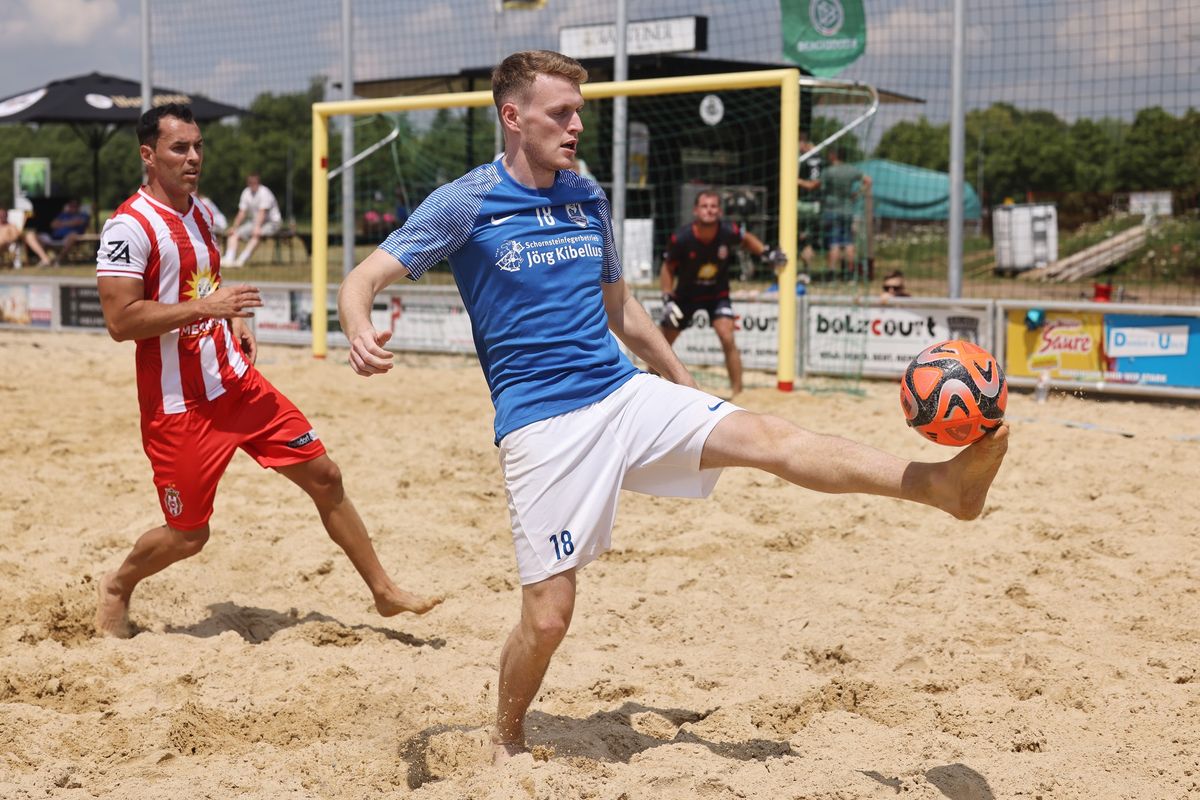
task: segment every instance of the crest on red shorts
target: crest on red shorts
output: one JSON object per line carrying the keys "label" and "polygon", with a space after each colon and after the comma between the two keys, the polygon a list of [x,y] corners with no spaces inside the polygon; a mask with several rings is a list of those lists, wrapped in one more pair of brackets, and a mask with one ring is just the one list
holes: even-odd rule
{"label": "crest on red shorts", "polygon": [[171,516],[176,517],[182,513],[183,509],[183,502],[179,492],[172,484],[164,490],[163,496],[166,509]]}

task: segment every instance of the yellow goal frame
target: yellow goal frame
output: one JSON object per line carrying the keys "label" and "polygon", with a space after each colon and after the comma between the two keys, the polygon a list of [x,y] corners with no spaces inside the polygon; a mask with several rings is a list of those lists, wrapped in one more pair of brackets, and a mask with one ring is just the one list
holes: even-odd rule
{"label": "yellow goal frame", "polygon": [[[779,276],[779,310],[777,382],[779,390],[790,391],[794,385],[796,360],[796,268],[798,173],[798,136],[800,117],[800,73],[795,68],[584,84],[580,88],[585,99],[657,95],[777,87],[780,91],[779,245],[787,255],[787,265]],[[329,186],[329,118],[341,115],[361,115],[443,108],[485,107],[494,104],[490,90],[364,100],[320,102],[312,104],[312,344],[314,357],[325,357],[327,350],[328,238]]]}

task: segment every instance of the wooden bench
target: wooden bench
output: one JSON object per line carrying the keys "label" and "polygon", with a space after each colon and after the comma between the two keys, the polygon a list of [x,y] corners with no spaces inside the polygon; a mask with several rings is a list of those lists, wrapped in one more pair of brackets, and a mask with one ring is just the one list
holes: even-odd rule
{"label": "wooden bench", "polygon": [[101,238],[99,233],[85,233],[77,236],[66,259],[62,258],[61,251],[62,247],[61,243],[51,243],[41,242],[46,251],[55,259],[55,263],[77,263],[95,262]]}
{"label": "wooden bench", "polygon": [[[285,227],[269,236],[263,237],[263,241],[270,240],[273,245],[272,264],[278,264],[285,263],[291,264],[295,262],[294,249],[296,242],[300,243],[307,257],[308,251],[308,245],[302,236],[298,234],[294,227]],[[283,258],[283,249],[286,245],[288,257],[286,263]]]}
{"label": "wooden bench", "polygon": [[[308,239],[291,227],[284,227],[272,234],[260,236],[259,243],[251,257],[251,261],[257,261],[261,263],[265,260],[262,254],[266,253],[269,245],[271,254],[269,263],[273,265],[290,264],[295,263],[294,249],[297,242],[303,247],[306,257],[309,251]],[[239,251],[244,248],[246,239],[239,241]],[[285,261],[284,254],[285,247],[288,253]]]}
{"label": "wooden bench", "polygon": [[101,235],[97,233],[86,233],[79,236],[73,246],[71,254],[73,260],[92,261],[96,260],[101,239]]}

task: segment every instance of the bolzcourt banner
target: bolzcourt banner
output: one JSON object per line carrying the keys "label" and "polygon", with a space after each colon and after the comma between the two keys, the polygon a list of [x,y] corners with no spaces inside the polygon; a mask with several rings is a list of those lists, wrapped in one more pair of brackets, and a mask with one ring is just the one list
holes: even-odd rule
{"label": "bolzcourt banner", "polygon": [[867,37],[866,23],[862,0],[780,0],[783,56],[817,77],[833,77],[860,57],[865,50]]}
{"label": "bolzcourt banner", "polygon": [[929,345],[948,339],[964,339],[990,349],[992,344],[986,340],[988,311],[984,308],[926,308],[916,307],[894,308],[863,306],[815,304],[810,308],[805,346],[806,370],[814,372],[840,374],[856,372],[860,367],[864,375],[880,377],[902,375],[912,359]]}

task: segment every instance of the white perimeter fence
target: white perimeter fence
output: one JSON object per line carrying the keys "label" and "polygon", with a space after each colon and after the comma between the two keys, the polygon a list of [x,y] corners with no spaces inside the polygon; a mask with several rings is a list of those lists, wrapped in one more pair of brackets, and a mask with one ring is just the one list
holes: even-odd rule
{"label": "white perimeter fence", "polygon": [[[955,337],[974,341],[999,357],[1013,387],[1030,387],[1042,383],[1056,389],[1163,397],[1200,399],[1200,307],[1083,302],[952,300],[941,298],[896,298],[884,305],[873,299],[801,296],[798,305],[797,374],[895,378],[902,374],[910,359],[928,344]],[[389,346],[398,350],[437,353],[474,353],[469,319],[454,286],[394,286],[377,299],[371,315],[377,328],[394,331]],[[13,274],[0,276],[0,328],[104,331],[104,322],[94,280]],[[263,305],[254,318],[257,334],[262,342],[311,346],[312,294],[308,284],[262,283]],[[774,297],[734,297],[738,343],[746,369],[775,371],[778,356],[778,306]],[[702,312],[676,342],[676,351],[688,365],[720,365],[724,361],[718,341]],[[346,347],[337,322],[334,287],[326,301],[330,347]],[[651,316],[657,320],[661,302],[657,292],[638,293]]]}

